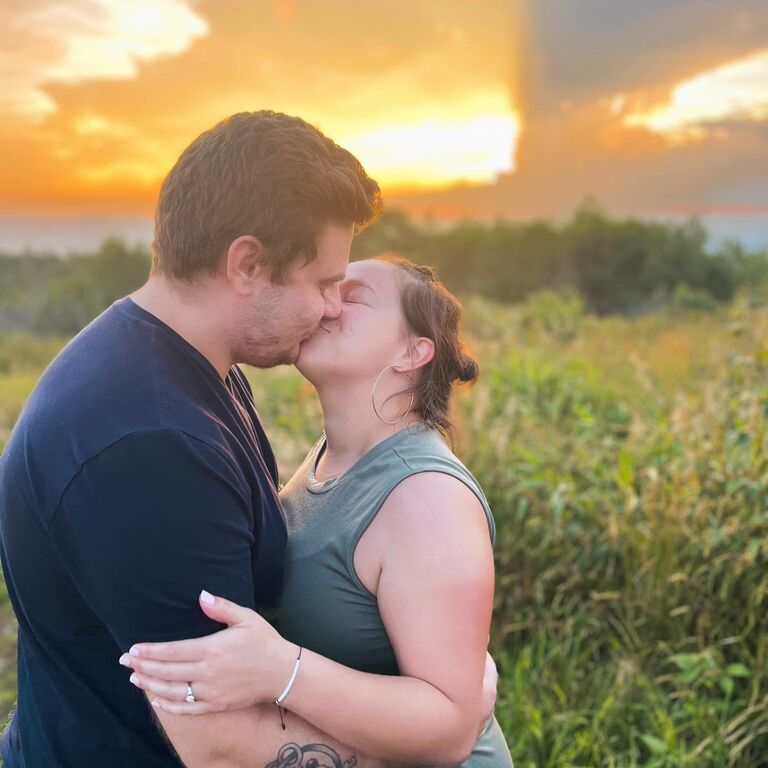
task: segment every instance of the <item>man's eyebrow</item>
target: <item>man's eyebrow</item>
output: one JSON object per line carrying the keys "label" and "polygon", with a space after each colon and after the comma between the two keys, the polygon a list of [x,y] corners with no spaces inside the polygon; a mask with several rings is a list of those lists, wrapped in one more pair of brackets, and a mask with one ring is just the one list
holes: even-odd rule
{"label": "man's eyebrow", "polygon": [[322,282],[325,284],[339,283],[345,280],[345,273],[339,273],[335,275],[327,278],[325,278]]}

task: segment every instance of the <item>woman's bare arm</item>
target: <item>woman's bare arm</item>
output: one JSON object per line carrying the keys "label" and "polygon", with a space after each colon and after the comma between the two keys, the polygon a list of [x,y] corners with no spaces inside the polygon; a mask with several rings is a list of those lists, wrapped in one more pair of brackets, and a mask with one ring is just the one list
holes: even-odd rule
{"label": "woman's bare arm", "polygon": [[[423,473],[404,480],[388,498],[374,522],[382,559],[377,594],[382,618],[398,659],[402,676],[377,675],[355,671],[305,649],[299,674],[284,706],[324,732],[372,756],[409,763],[461,763],[476,741],[481,715],[481,695],[493,593],[493,561],[487,521],[480,502],[463,483],[445,474]],[[165,644],[139,645],[140,657],[132,659],[140,687],[152,693],[165,711],[183,714],[210,711],[211,706],[234,708],[275,697],[291,671],[288,654],[294,654],[295,645],[287,644],[253,612],[242,610],[243,622],[209,638]],[[201,680],[201,703],[189,706],[182,701],[183,679]]]}
{"label": "woman's bare arm", "polygon": [[311,722],[374,755],[399,759],[449,763],[462,761],[475,745],[481,706],[481,692],[493,598],[493,561],[488,526],[480,502],[463,483],[445,474],[425,473],[410,477],[393,491],[376,519],[384,557],[377,592],[381,615],[398,659],[401,677],[363,675],[312,653],[286,704]]}

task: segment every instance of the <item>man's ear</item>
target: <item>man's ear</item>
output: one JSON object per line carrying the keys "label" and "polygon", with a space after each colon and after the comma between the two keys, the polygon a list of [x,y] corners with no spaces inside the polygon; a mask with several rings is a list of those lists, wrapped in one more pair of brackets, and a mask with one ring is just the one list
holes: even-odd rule
{"label": "man's ear", "polygon": [[251,236],[240,236],[230,244],[226,254],[225,269],[227,279],[237,292],[244,295],[252,293],[259,279],[264,274],[266,251],[259,238]]}
{"label": "man's ear", "polygon": [[409,345],[402,355],[400,360],[397,366],[397,370],[404,371],[414,371],[429,363],[434,357],[435,350],[433,341],[426,337],[421,337],[414,339],[409,339]]}

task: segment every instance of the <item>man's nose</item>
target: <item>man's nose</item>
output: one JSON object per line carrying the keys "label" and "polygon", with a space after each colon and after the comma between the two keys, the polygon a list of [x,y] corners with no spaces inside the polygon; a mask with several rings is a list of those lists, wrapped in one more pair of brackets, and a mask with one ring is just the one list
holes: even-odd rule
{"label": "man's nose", "polygon": [[331,319],[337,319],[341,313],[342,304],[339,287],[335,286],[327,291],[325,295],[324,318]]}

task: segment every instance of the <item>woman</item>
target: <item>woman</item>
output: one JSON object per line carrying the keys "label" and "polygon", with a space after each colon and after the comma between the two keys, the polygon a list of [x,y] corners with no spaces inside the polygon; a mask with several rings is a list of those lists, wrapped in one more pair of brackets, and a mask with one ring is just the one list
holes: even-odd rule
{"label": "woman", "polygon": [[469,754],[464,766],[511,766],[511,759],[498,725],[492,717],[476,739],[483,706],[483,682],[493,594],[493,517],[478,483],[447,447],[442,435],[451,435],[448,408],[453,382],[475,380],[478,367],[462,348],[458,331],[460,307],[429,270],[401,259],[386,258],[353,263],[341,288],[343,307],[339,318],[325,322],[302,346],[296,367],[316,388],[323,410],[325,433],[281,493],[289,535],[284,589],[273,627],[253,612],[203,592],[200,607],[212,618],[230,625],[230,629],[202,639],[138,646],[138,657],[131,657],[135,683],[149,694],[155,706],[175,714],[194,714],[238,708],[275,700],[338,740],[374,756],[409,763],[459,763]]}

